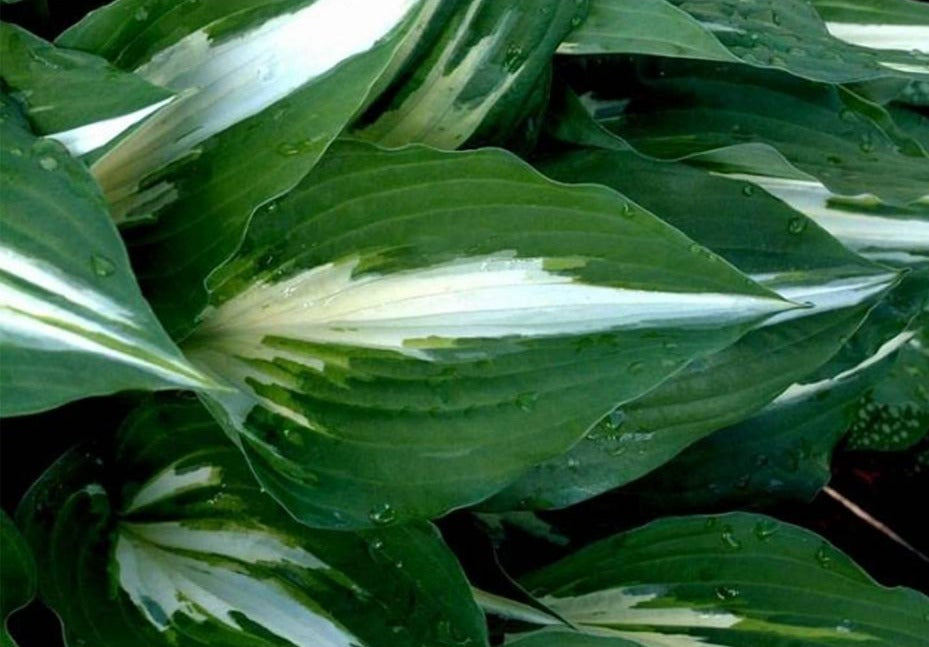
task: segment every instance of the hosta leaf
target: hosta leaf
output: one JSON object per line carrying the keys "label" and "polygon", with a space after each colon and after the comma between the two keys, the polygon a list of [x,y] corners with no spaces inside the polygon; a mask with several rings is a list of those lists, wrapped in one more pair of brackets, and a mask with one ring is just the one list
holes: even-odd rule
{"label": "hosta leaf", "polygon": [[[926,31],[923,23],[929,19],[929,10],[896,3],[887,13],[907,23],[868,30],[859,25],[826,24],[811,4],[803,0],[649,0],[642,2],[631,0],[591,0],[590,18],[568,37],[558,52],[568,54],[632,53],[723,61],[736,61],[756,67],[781,69],[810,80],[832,83],[846,83],[890,76],[909,76],[921,80],[929,80],[929,56],[915,50],[920,46],[911,44]],[[878,23],[885,23],[883,7],[878,12]],[[857,45],[878,48],[871,51]]]}
{"label": "hosta leaf", "polygon": [[[204,94],[218,102],[190,113],[191,120],[210,120],[227,112],[223,106],[241,93],[250,98],[234,105],[237,116],[276,100],[274,104],[199,144],[190,155],[159,172],[140,193],[128,193],[125,201],[117,199],[117,220],[147,213],[158,219],[155,226],[136,227],[128,237],[140,279],[156,311],[175,338],[188,334],[195,316],[205,307],[207,295],[203,283],[207,275],[233,252],[255,207],[288,190],[314,165],[329,144],[364,105],[372,89],[405,46],[417,8],[403,0],[384,3],[362,30],[333,50],[325,44],[342,33],[339,21],[319,20],[318,12],[353,11],[354,4],[322,0],[295,10],[292,2],[276,5],[278,14],[285,5],[293,12],[269,20],[291,35],[308,20],[328,35],[316,44],[325,55],[304,57],[291,51],[297,41],[274,38],[275,47],[270,47],[261,36],[262,27],[245,32],[246,36],[217,38],[214,47],[181,62],[192,71],[170,82],[180,90],[196,75],[213,75],[215,50],[234,43],[264,46],[262,54],[229,77],[242,80],[231,96],[223,95],[223,81],[190,96],[189,102]],[[193,16],[209,24],[164,51],[173,51],[201,41],[207,29],[232,28],[235,22],[262,12],[254,8],[217,21],[198,9]],[[112,189],[124,179],[133,184],[118,161],[126,149],[117,148],[95,165],[94,172]],[[387,29],[386,37],[365,51],[338,63],[333,56],[348,53],[364,35],[373,37],[372,27]],[[179,30],[185,5],[156,5],[169,13],[152,27],[156,34],[164,23]],[[376,20],[407,6],[408,17],[394,30]],[[286,98],[279,97],[279,90],[302,75],[313,76],[308,83],[297,88]],[[156,61],[169,68],[168,60],[145,52],[150,61],[141,65],[151,71]],[[300,42],[314,48],[310,31],[299,35]],[[194,145],[188,137],[169,148],[179,153],[179,145]],[[155,157],[146,152],[139,163],[150,164]],[[138,138],[150,137],[159,133],[139,130]],[[271,75],[266,81],[257,76],[261,69]],[[145,127],[155,128],[158,123],[148,122]],[[108,6],[111,12],[123,3]],[[197,103],[183,104],[195,110]],[[136,146],[127,138],[125,146]],[[323,74],[326,65],[335,65]]]}
{"label": "hosta leaf", "polygon": [[[292,0],[264,7],[249,7],[220,17],[155,52],[134,70],[143,78],[183,94],[97,160],[92,167],[117,218],[153,211],[153,202],[159,206],[179,200],[179,189],[164,178],[152,179],[152,174],[173,162],[205,153],[199,147],[215,135],[248,121],[247,126],[274,140],[260,148],[273,155],[277,147],[283,156],[297,158],[277,173],[285,178],[290,167],[304,174],[365,99],[369,86],[383,71],[418,0],[391,0],[377,4],[377,11],[363,11],[364,21],[357,21],[347,33],[343,23],[357,18],[365,7],[336,0]],[[350,87],[302,116],[287,110],[280,102],[290,99],[296,107],[312,105],[312,99],[331,86],[336,75]],[[284,125],[270,128],[257,116],[274,104]],[[287,188],[291,178],[282,187],[261,196],[264,200]],[[261,168],[261,160],[251,157],[248,164]],[[354,68],[356,79],[345,75],[346,68]],[[205,164],[217,153],[209,150]]]}
{"label": "hosta leaf", "polygon": [[524,634],[519,634],[504,643],[507,647],[641,647],[641,643],[635,642],[615,636],[603,636],[580,632],[562,627],[539,630]]}
{"label": "hosta leaf", "polygon": [[5,626],[6,621],[11,613],[29,603],[35,594],[36,584],[36,573],[34,559],[28,546],[13,522],[4,511],[0,511],[0,553],[3,557],[0,561],[0,621],[0,647],[15,647],[16,643],[9,635]]}
{"label": "hosta leaf", "polygon": [[448,153],[417,147],[389,152],[367,144],[347,142],[334,147],[319,166],[289,194],[258,212],[238,253],[211,278],[211,307],[184,346],[195,363],[237,387],[238,394],[213,398],[215,412],[238,437],[264,485],[300,519],[314,525],[357,526],[436,514],[487,497],[530,465],[563,451],[612,407],[651,388],[691,358],[730,344],[749,326],[792,305],[777,298],[648,213],[601,187],[567,187],[548,181],[510,155],[499,151]]}
{"label": "hosta leaf", "polygon": [[69,644],[152,647],[214,645],[313,647],[395,647],[486,645],[484,622],[458,564],[433,527],[423,524],[359,533],[312,530],[296,522],[259,488],[242,457],[197,402],[166,399],[141,406],[126,422],[115,441],[73,450],[57,462],[32,489],[18,512],[27,539],[37,552],[41,596],[61,617]]}
{"label": "hosta leaf", "polygon": [[358,129],[357,136],[388,146],[396,146],[417,142],[443,148],[456,148],[466,143],[499,142],[524,115],[526,101],[542,78],[559,43],[571,27],[581,21],[586,11],[586,1],[564,2],[557,0],[471,0],[451,5],[442,15],[442,30],[431,42],[429,49],[412,63],[413,68],[376,108],[373,122]]}
{"label": "hosta leaf", "polygon": [[929,9],[922,3],[910,0],[812,0],[812,4],[825,21],[828,30],[835,37],[855,45],[882,50],[926,51],[929,40]]}
{"label": "hosta leaf", "polygon": [[814,307],[770,320],[729,347],[688,367],[640,398],[609,414],[577,445],[563,455],[539,465],[489,503],[499,509],[518,507],[558,507],[575,503],[624,484],[661,465],[689,445],[712,432],[750,416],[792,384],[829,360],[860,324],[871,307],[897,279],[896,275],[849,252],[822,230],[774,198],[748,184],[718,177],[682,164],[650,161],[628,152],[587,151],[563,154],[538,162],[541,170],[559,181],[598,182],[617,189],[741,269],[793,300],[810,302]]}
{"label": "hosta leaf", "polygon": [[[574,624],[579,633],[595,637],[623,639],[642,647],[749,646],[753,647],[824,646],[871,644],[901,647],[920,647],[929,628],[929,598],[911,589],[880,587],[846,556],[809,531],[762,516],[738,513],[717,517],[670,518],[602,540],[524,578],[523,583],[542,602]],[[628,647],[622,640],[575,641],[578,647]],[[557,644],[536,639],[529,647]]]}
{"label": "hosta leaf", "polygon": [[722,507],[757,505],[785,499],[810,500],[830,481],[832,452],[854,419],[859,398],[883,376],[890,363],[879,361],[908,341],[912,333],[902,333],[899,337],[892,339],[868,362],[829,379],[794,385],[756,415],[717,432],[689,447],[672,461],[631,486],[630,492],[660,509],[682,511]]}
{"label": "hosta leaf", "polygon": [[23,117],[9,98],[2,94],[0,158],[2,162],[3,226],[0,241],[0,337],[3,359],[0,363],[0,409],[3,415],[23,414],[49,408],[74,399],[127,389],[202,388],[216,385],[188,363],[160,327],[139,291],[120,238],[108,217],[100,192],[82,164],[71,157],[60,143],[35,138],[28,130]]}
{"label": "hosta leaf", "polygon": [[15,25],[0,22],[0,76],[8,89],[21,103],[36,133],[49,136],[61,142],[74,154],[80,155],[101,147],[130,127],[169,102],[174,93],[151,84],[136,76],[122,72],[99,57],[78,51],[61,49]]}
{"label": "hosta leaf", "polygon": [[[775,72],[709,64],[658,63],[652,71],[639,66],[643,91],[634,95],[620,116],[605,119],[603,123],[642,153],[662,159],[679,159],[704,153],[699,162],[729,173],[735,161],[746,167],[744,160],[728,158],[731,145],[752,143],[772,146],[801,172],[818,179],[836,193],[847,195],[870,193],[895,204],[912,202],[926,196],[929,183],[929,157],[918,143],[892,127],[892,122],[884,109],[838,87],[808,82]],[[764,159],[760,167],[771,165]]]}

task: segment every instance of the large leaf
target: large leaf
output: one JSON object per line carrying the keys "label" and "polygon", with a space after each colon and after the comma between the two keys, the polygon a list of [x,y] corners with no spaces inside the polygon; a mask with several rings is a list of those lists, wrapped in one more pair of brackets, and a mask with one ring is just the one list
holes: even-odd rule
{"label": "large leaf", "polygon": [[894,273],[852,254],[818,227],[774,198],[748,184],[718,177],[682,164],[650,161],[628,152],[587,151],[562,154],[539,162],[540,170],[557,179],[570,182],[595,181],[617,189],[741,269],[791,299],[812,303],[814,307],[771,320],[729,347],[686,368],[644,396],[610,413],[577,445],[563,455],[539,465],[489,503],[497,508],[566,506],[624,484],[652,470],[707,434],[750,416],[791,385],[829,360],[861,323],[870,308],[897,279]]}
{"label": "large leaf", "polygon": [[15,25],[0,22],[0,76],[7,87],[22,104],[35,132],[49,136],[61,142],[74,154],[84,154],[105,145],[124,131],[170,101],[174,93],[149,83],[135,75],[122,72],[99,57],[78,51],[61,49]]}
{"label": "large leaf", "polygon": [[238,394],[213,398],[215,412],[239,438],[263,484],[299,518],[313,525],[356,526],[433,515],[485,498],[529,466],[564,450],[612,407],[649,389],[693,358],[729,344],[755,322],[793,305],[782,301],[653,216],[602,187],[567,187],[549,181],[501,150],[449,154],[421,147],[389,152],[367,144],[347,142],[335,147],[298,187],[257,214],[237,255],[211,277],[211,307],[184,346],[195,363],[235,386]]}
{"label": "large leaf", "polygon": [[0,379],[2,415],[22,414],[49,408],[74,399],[128,389],[204,388],[216,385],[187,362],[167,336],[139,292],[124,248],[108,215],[100,191],[81,163],[71,157],[60,143],[35,138],[28,130],[23,117],[9,98],[2,94],[0,159],[2,163],[3,225],[0,241],[0,339],[3,345]]}
{"label": "large leaf", "polygon": [[17,513],[28,541],[37,552],[41,596],[61,617],[68,645],[156,647],[207,645],[314,647],[395,647],[486,645],[484,622],[458,564],[433,527],[423,524],[359,533],[312,530],[296,522],[259,488],[239,453],[196,401],[166,400],[145,404],[126,421],[117,438],[69,452],[48,471],[29,493]]}
{"label": "large leaf", "polygon": [[4,511],[0,510],[0,573],[0,626],[0,647],[15,647],[16,643],[8,633],[5,624],[10,614],[29,603],[34,596],[36,587],[36,575],[35,564],[31,551],[16,526]]}
{"label": "large leaf", "polygon": [[[657,62],[650,66],[639,65],[640,84],[619,116],[605,118],[603,123],[644,154],[664,159],[678,159],[703,154],[698,161],[725,172],[739,166],[758,174],[751,166],[770,167],[770,159],[751,160],[764,152],[756,150],[759,143],[774,148],[807,177],[816,178],[836,193],[847,195],[871,193],[891,203],[907,203],[925,197],[929,183],[929,158],[920,144],[896,128],[885,110],[842,88],[805,81],[776,72],[712,64]],[[732,151],[733,144],[743,145]]]}
{"label": "large leaf", "polygon": [[[926,33],[924,23],[929,20],[929,10],[893,1],[893,7],[874,7],[877,23],[905,19],[905,25],[872,25],[826,24],[813,6],[804,0],[608,0],[592,0],[589,19],[569,35],[559,52],[569,54],[633,53],[721,61],[736,61],[756,67],[781,69],[807,79],[832,83],[844,83],[901,75],[929,81],[929,57],[916,51],[918,39]],[[844,12],[840,19],[848,19],[850,12]],[[871,51],[857,45],[879,48]]]}
{"label": "large leaf", "polygon": [[430,43],[429,49],[411,63],[411,69],[376,107],[373,122],[359,129],[357,136],[388,146],[396,146],[417,142],[443,148],[456,148],[465,144],[501,141],[525,114],[527,99],[536,89],[558,45],[566,33],[584,18],[587,1],[563,2],[556,0],[470,0],[456,4],[446,3],[448,9],[442,16],[442,30]]}
{"label": "large leaf", "polygon": [[871,644],[899,647],[921,647],[929,630],[929,598],[911,589],[880,587],[845,555],[811,532],[762,516],[738,513],[717,517],[692,517],[667,519],[605,539],[526,577],[522,583],[545,604],[573,624],[579,634],[601,638],[560,642],[540,639],[514,641],[516,645],[536,647],[576,644],[580,647],[627,647],[628,643],[645,647],[695,647],[706,645],[725,647],[803,647]]}

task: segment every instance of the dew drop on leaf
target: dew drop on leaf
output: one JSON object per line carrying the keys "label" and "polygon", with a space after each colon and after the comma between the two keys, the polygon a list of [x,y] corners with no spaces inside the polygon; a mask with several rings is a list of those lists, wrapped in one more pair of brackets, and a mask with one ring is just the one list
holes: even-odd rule
{"label": "dew drop on leaf", "polygon": [[742,194],[747,197],[753,196],[754,192],[754,186],[750,184],[747,184],[742,187]]}
{"label": "dew drop on leaf", "polygon": [[727,525],[723,527],[720,537],[723,543],[730,548],[734,550],[739,550],[742,546],[741,542],[734,536],[734,532],[731,526]]}
{"label": "dew drop on leaf", "polygon": [[115,271],[115,265],[111,260],[104,256],[99,254],[92,254],[90,257],[90,263],[93,273],[97,276],[103,278],[113,275]]}
{"label": "dew drop on leaf", "polygon": [[772,536],[778,532],[779,526],[776,521],[769,519],[757,521],[754,527],[753,531],[756,537],[761,541],[768,541]]}
{"label": "dew drop on leaf", "polygon": [[721,600],[731,600],[739,596],[740,594],[739,590],[735,588],[722,586],[716,588],[715,592],[717,597]]}
{"label": "dew drop on leaf", "polygon": [[39,159],[39,165],[44,169],[50,171],[56,170],[58,167],[58,161],[54,157],[50,156],[44,156]]}
{"label": "dew drop on leaf", "polygon": [[385,525],[393,522],[396,518],[396,512],[390,504],[385,503],[379,505],[371,510],[369,513],[369,519],[374,523],[380,525]]}
{"label": "dew drop on leaf", "polygon": [[788,233],[796,235],[802,233],[805,229],[807,224],[806,219],[800,216],[796,216],[789,219],[787,228]]}

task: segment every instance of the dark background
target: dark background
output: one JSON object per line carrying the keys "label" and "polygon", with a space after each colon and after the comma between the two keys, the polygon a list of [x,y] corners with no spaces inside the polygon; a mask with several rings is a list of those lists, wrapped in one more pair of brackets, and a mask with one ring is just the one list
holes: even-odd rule
{"label": "dark background", "polygon": [[[132,406],[132,395],[109,398],[91,398],[39,415],[3,420],[0,424],[0,504],[11,516],[29,486],[63,451],[87,438],[113,431]],[[838,451],[833,464],[832,487],[873,515],[926,555],[929,551],[929,466],[917,458],[929,451],[929,439],[908,451],[890,454]],[[783,504],[763,512],[816,531],[852,557],[879,582],[888,586],[906,585],[929,593],[929,564],[861,520],[827,495],[821,494],[812,501]],[[510,586],[497,564],[502,564],[511,575],[517,575],[559,557],[564,550],[526,535],[495,548],[468,513],[458,512],[438,522],[450,545],[457,553],[473,582],[481,588],[504,591]],[[574,509],[543,514],[545,519],[563,528],[578,529],[574,534],[584,542],[651,521],[655,516],[627,497],[612,496],[599,502],[596,522]],[[29,0],[15,5],[2,5],[2,19],[25,27],[49,40],[104,1],[96,0]],[[22,647],[57,647],[62,644],[60,626],[54,614],[38,601],[12,617],[8,626]]]}

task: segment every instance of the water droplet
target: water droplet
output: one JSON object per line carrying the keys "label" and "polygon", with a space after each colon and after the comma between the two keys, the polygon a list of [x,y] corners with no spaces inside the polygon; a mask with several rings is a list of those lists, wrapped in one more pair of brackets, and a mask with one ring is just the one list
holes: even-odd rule
{"label": "water droplet", "polygon": [[852,632],[852,622],[848,619],[843,619],[840,625],[837,625],[835,628],[836,631],[840,633],[847,634]]}
{"label": "water droplet", "polygon": [[11,149],[10,148],[10,153],[15,156],[20,157],[24,154],[21,148],[15,147]]}
{"label": "water droplet", "polygon": [[99,254],[92,254],[90,257],[90,265],[93,272],[96,276],[103,278],[113,275],[115,271],[115,265],[111,260],[104,256]]}
{"label": "water droplet", "polygon": [[531,412],[540,395],[534,392],[529,392],[518,395],[515,401],[517,406],[522,410],[526,412]]}
{"label": "water droplet", "polygon": [[143,7],[141,7],[135,11],[134,16],[135,20],[140,22],[145,20],[149,17],[148,11]]}
{"label": "water droplet", "polygon": [[716,526],[719,520],[715,517],[708,517],[705,522],[704,524],[705,528],[710,529]]}
{"label": "water droplet", "polygon": [[504,66],[509,72],[514,72],[521,66],[525,59],[523,48],[512,43],[505,51],[504,60]]}
{"label": "water droplet", "polygon": [[781,20],[780,16],[776,11],[772,11],[771,19],[773,24],[777,25],[781,25]]}
{"label": "water droplet", "polygon": [[58,161],[54,157],[50,156],[44,156],[39,159],[39,165],[44,169],[50,171],[56,170],[58,167]]}
{"label": "water droplet", "polygon": [[802,233],[805,229],[807,225],[807,222],[805,218],[801,216],[796,216],[789,219],[787,227],[788,233],[796,235]]}
{"label": "water droplet", "polygon": [[578,16],[576,16],[571,19],[571,25],[576,28],[578,27],[584,22],[582,17]]}
{"label": "water droplet", "polygon": [[616,431],[622,426],[626,419],[626,413],[621,409],[616,409],[609,413],[605,420],[607,425],[611,431]]}
{"label": "water droplet", "polygon": [[575,458],[569,458],[567,461],[567,466],[570,470],[574,471],[578,470],[580,466],[580,462]]}
{"label": "water droplet", "polygon": [[739,596],[740,594],[739,590],[735,588],[722,586],[716,588],[715,592],[717,597],[721,600],[731,600]]}
{"label": "water droplet", "polygon": [[629,364],[627,369],[630,374],[640,374],[645,368],[645,363],[641,361],[637,361]]}
{"label": "water droplet", "polygon": [[635,216],[635,211],[631,204],[624,202],[621,208],[621,215],[627,218],[631,218]]}
{"label": "water droplet", "polygon": [[731,526],[727,525],[723,527],[720,537],[723,543],[731,549],[736,550],[740,549],[742,546],[741,542],[734,536],[734,532]]}
{"label": "water droplet", "polygon": [[392,523],[396,518],[396,513],[392,506],[387,503],[383,503],[372,509],[369,513],[369,519],[374,523],[378,525],[384,525]]}
{"label": "water droplet", "polygon": [[778,532],[779,528],[779,524],[775,521],[771,519],[764,519],[757,522],[754,527],[753,531],[756,537],[761,541],[768,541],[772,536]]}
{"label": "water droplet", "polygon": [[828,547],[824,542],[817,550],[815,554],[815,559],[822,568],[829,569],[832,565],[832,558],[829,556]]}
{"label": "water droplet", "polygon": [[742,194],[747,197],[749,197],[753,195],[755,191],[754,186],[750,184],[747,184],[742,187]]}
{"label": "water droplet", "polygon": [[282,143],[277,147],[277,151],[280,155],[287,156],[293,156],[312,152],[316,150],[316,145],[320,138],[312,138],[296,142],[286,142]]}
{"label": "water droplet", "polygon": [[856,113],[851,109],[845,108],[840,111],[839,115],[841,120],[846,121],[844,122],[854,123],[858,121],[858,117]]}

